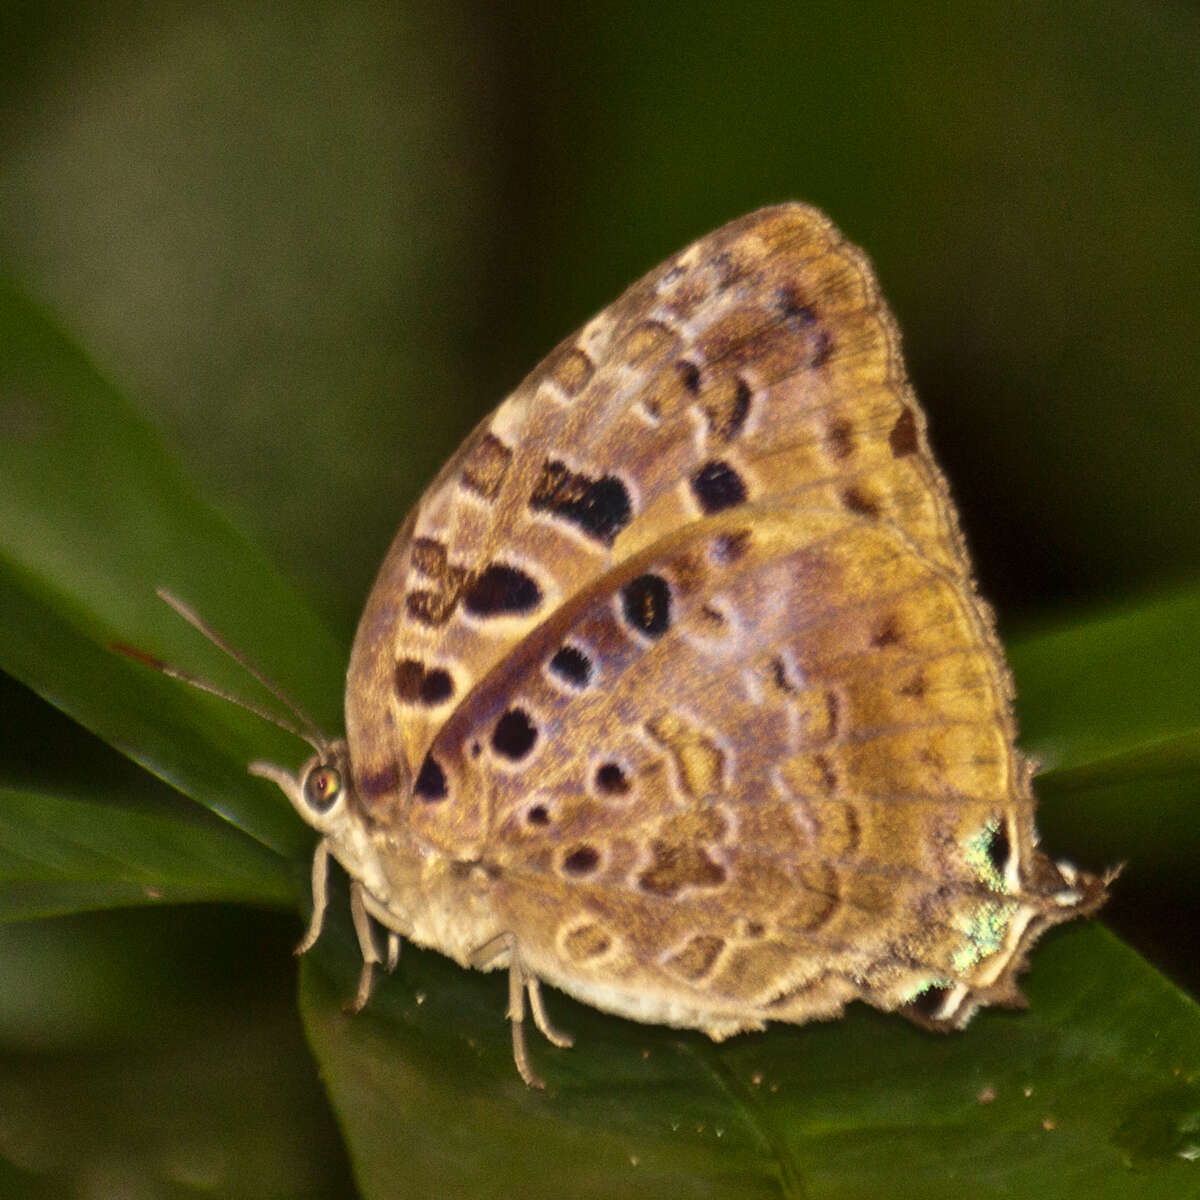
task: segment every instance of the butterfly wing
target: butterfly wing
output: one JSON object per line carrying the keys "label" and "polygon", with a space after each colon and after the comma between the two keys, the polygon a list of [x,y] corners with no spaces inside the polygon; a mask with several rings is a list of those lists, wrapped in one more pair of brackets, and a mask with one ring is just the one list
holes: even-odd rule
{"label": "butterfly wing", "polygon": [[[382,821],[399,814],[438,731],[468,693],[575,593],[672,530],[737,504],[788,495],[809,506],[836,508],[901,526],[917,552],[960,579],[974,601],[953,509],[925,443],[924,420],[906,382],[897,332],[866,260],[816,209],[794,204],[760,211],[725,226],[658,267],[558,348],[474,431],[424,495],[385,559],[360,623],[349,668],[346,709],[347,733],[363,803]],[[470,839],[483,829],[482,817],[456,812],[449,839]],[[435,762],[424,782],[438,785]],[[985,613],[980,636],[992,638]]]}
{"label": "butterfly wing", "polygon": [[360,626],[350,667],[346,726],[360,801],[378,823],[401,822],[429,852],[483,866],[497,927],[515,932],[527,969],[593,1003],[642,1019],[700,1026],[719,1036],[763,1021],[829,1015],[854,995],[946,1025],[964,1023],[979,1002],[1017,999],[1013,975],[1040,929],[1099,901],[1097,881],[1062,872],[1036,851],[1028,768],[1012,745],[1011,685],[987,607],[976,596],[955,516],[900,359],[897,333],[866,260],[815,210],[789,204],[729,224],[662,265],[555,351],[471,437],[434,483],[390,550]]}
{"label": "butterfly wing", "polygon": [[840,511],[766,501],[698,521],[644,550],[571,599],[470,696],[436,737],[433,749],[446,773],[449,795],[479,797],[489,816],[481,856],[500,927],[519,931],[522,959],[530,971],[588,1001],[630,1016],[728,1033],[768,1018],[800,1020],[831,1014],[856,995],[891,1010],[930,988],[964,987],[954,1014],[973,996],[1014,999],[1011,983],[1027,923],[1045,907],[1032,894],[1036,855],[1022,862],[1015,844],[1033,837],[1025,772],[1011,745],[1005,685],[962,588],[887,525]]}

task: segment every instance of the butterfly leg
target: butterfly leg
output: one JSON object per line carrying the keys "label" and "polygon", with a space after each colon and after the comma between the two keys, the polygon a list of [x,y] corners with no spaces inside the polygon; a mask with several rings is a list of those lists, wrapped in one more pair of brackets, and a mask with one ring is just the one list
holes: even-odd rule
{"label": "butterfly leg", "polygon": [[294,952],[298,955],[306,953],[318,941],[323,925],[323,919],[327,903],[327,882],[329,853],[326,841],[322,839],[318,845],[313,857],[311,873],[311,883],[313,910],[308,930]]}
{"label": "butterfly leg", "polygon": [[[364,898],[365,888],[359,883],[353,880],[350,891],[351,914],[363,959],[363,965],[355,998],[351,1005],[351,1011],[358,1012],[365,1006],[369,998],[373,982],[373,969],[375,964],[381,961],[375,942]],[[391,948],[391,937],[389,937],[389,955]]]}
{"label": "butterfly leg", "polygon": [[511,1024],[513,1057],[519,1073],[527,1086],[544,1090],[544,1081],[535,1073],[530,1065],[524,1032],[525,1000],[525,978],[514,945],[509,967],[509,998],[507,1016]]}
{"label": "butterfly leg", "polygon": [[540,980],[535,976],[528,976],[524,982],[528,992],[530,1006],[537,1028],[555,1046],[561,1048],[569,1048],[573,1046],[573,1039],[571,1035],[563,1033],[555,1028],[550,1022],[546,1013],[540,987]]}
{"label": "butterfly leg", "polygon": [[536,1074],[530,1065],[524,1031],[526,990],[536,1026],[553,1045],[565,1048],[572,1045],[572,1039],[556,1030],[550,1023],[546,1014],[537,977],[528,973],[522,963],[516,936],[510,932],[499,935],[476,950],[470,957],[472,964],[480,968],[507,951],[509,958],[508,990],[509,994],[507,1016],[511,1025],[514,1062],[523,1080],[531,1087],[544,1088],[544,1083]]}
{"label": "butterfly leg", "polygon": [[389,929],[387,940],[386,960],[385,967],[389,973],[394,971],[399,959],[401,944],[400,935]]}

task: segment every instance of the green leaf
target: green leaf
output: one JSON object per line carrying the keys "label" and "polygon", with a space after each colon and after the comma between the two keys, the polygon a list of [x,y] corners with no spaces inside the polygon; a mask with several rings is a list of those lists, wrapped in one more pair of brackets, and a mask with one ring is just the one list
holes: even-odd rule
{"label": "green leaf", "polygon": [[99,908],[151,903],[182,903],[201,900],[286,905],[295,901],[294,878],[287,861],[199,810],[195,813],[130,811],[93,797],[86,800],[0,789],[0,921],[20,920]]}
{"label": "green leaf", "polygon": [[1027,747],[1042,760],[1042,781],[1064,788],[1200,769],[1200,622],[1200,589],[1191,589],[1019,641],[1009,651],[1018,684],[1019,706]]}
{"label": "green leaf", "polygon": [[1052,847],[1094,864],[1127,862],[1122,884],[1180,892],[1190,887],[1200,849],[1200,826],[1194,817],[1200,793],[1200,588],[1194,588],[1017,641],[1010,654],[1016,677],[1024,746],[1044,764],[1035,784],[1041,803],[1038,824]]}
{"label": "green leaf", "polygon": [[286,923],[275,916],[210,906],[93,914],[0,926],[0,1190],[4,1196],[104,1196],[293,1198],[344,1195],[345,1157],[295,1014],[291,964],[258,952],[256,946],[287,936]]}
{"label": "green leaf", "polygon": [[534,1034],[533,1057],[550,1086],[545,1093],[526,1090],[513,1068],[504,1012],[504,980],[467,974],[434,956],[407,952],[395,979],[380,985],[369,1009],[354,1017],[342,1010],[355,973],[352,952],[324,950],[303,972],[302,1005],[306,1026],[349,1144],[362,1194],[488,1194],[494,1180],[521,1196],[777,1196],[870,1200],[881,1195],[960,1200],[966,1185],[974,1197],[1133,1198],[1183,1195],[1194,1178],[1188,1127],[1200,1104],[1200,1025],[1195,1006],[1098,925],[1052,934],[1040,948],[1027,986],[1032,1006],[1024,1014],[984,1011],[962,1035],[928,1035],[900,1020],[856,1007],[841,1021],[743,1036],[718,1046],[703,1037],[612,1019],[549,992],[551,1018],[577,1038],[573,1050],[554,1050]]}
{"label": "green leaf", "polygon": [[[236,695],[254,687],[244,672],[218,655],[158,599],[155,588],[165,586],[184,598],[237,645],[252,647],[254,657],[306,699],[318,698],[318,715],[331,722],[329,698],[338,696],[343,653],[295,590],[193,490],[151,429],[55,327],[11,289],[0,287],[0,429],[4,430],[4,469],[0,473],[0,665],[88,729],[269,848],[293,857],[311,841],[276,790],[246,776],[245,763],[264,754],[295,761],[299,744],[224,701],[195,692],[113,649],[117,644],[195,672]],[[264,902],[278,896],[267,887]]]}

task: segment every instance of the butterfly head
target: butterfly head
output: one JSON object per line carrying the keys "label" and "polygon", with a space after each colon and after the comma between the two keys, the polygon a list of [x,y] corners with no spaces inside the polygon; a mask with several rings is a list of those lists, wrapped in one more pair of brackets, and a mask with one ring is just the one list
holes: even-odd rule
{"label": "butterfly head", "polygon": [[318,745],[316,754],[296,773],[274,764],[258,761],[249,764],[250,774],[270,780],[280,787],[302,819],[322,836],[325,849],[339,861],[352,876],[378,893],[386,888],[378,838],[370,815],[363,805],[360,787],[356,786],[346,742],[340,741]]}
{"label": "butterfly head", "polygon": [[355,823],[358,811],[354,795],[346,743],[338,741],[331,744],[309,759],[298,774],[274,764],[258,761],[251,763],[248,768],[251,774],[271,780],[279,786],[304,821],[319,832],[327,836],[339,834]]}
{"label": "butterfly head", "polygon": [[[394,835],[381,840],[379,831],[363,804],[361,786],[356,784],[346,743],[341,740],[321,746],[298,773],[260,760],[249,765],[250,774],[276,782],[303,820],[322,836],[314,860],[314,872],[331,854],[346,870],[353,879],[375,897],[390,896],[393,900],[413,882],[401,867],[420,867],[416,857],[397,859]],[[406,920],[403,924],[390,926],[408,935],[411,923]],[[388,906],[399,919],[395,903]]]}

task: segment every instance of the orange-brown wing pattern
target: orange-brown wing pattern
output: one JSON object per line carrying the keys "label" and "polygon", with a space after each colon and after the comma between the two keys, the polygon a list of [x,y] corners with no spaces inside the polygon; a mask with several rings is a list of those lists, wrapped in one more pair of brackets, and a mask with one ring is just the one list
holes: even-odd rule
{"label": "orange-brown wing pattern", "polygon": [[[735,221],[664,263],[552,353],[472,435],[427,492],[390,550],[361,621],[348,675],[347,731],[364,805],[383,816],[406,806],[410,785],[437,790],[439,765],[425,756],[439,729],[467,694],[572,596],[641,549],[688,523],[745,503],[779,496],[900,526],[917,552],[971,588],[953,510],[925,443],[924,421],[905,379],[896,332],[865,258],[815,209],[789,204]],[[471,842],[482,828],[477,814],[439,809],[425,821],[434,840]],[[986,615],[979,636],[992,638]],[[438,835],[440,819],[454,825]]]}

